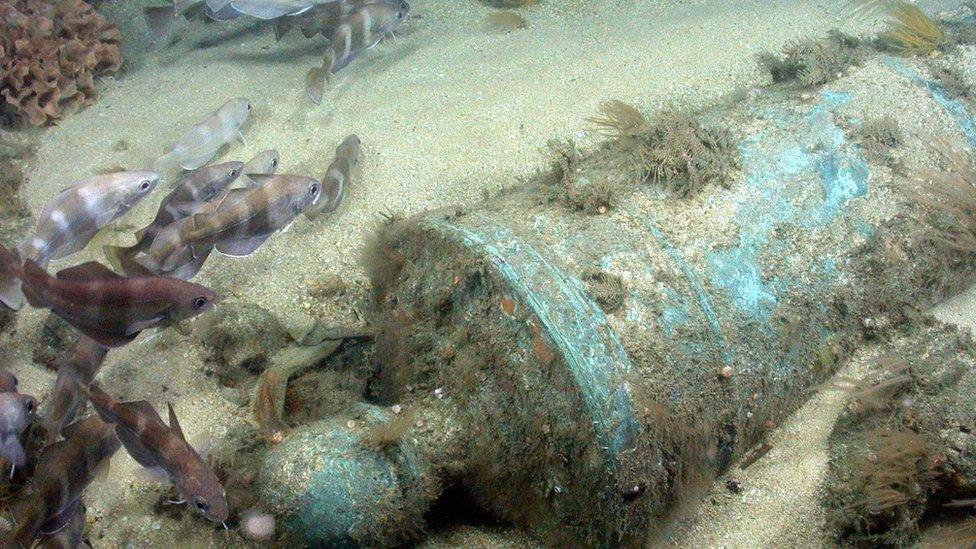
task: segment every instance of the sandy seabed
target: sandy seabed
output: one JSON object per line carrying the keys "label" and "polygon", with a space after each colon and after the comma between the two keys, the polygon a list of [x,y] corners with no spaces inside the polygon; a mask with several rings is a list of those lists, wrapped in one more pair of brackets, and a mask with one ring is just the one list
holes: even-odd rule
{"label": "sandy seabed", "polygon": [[[236,299],[251,301],[276,313],[287,326],[302,327],[315,315],[342,321],[343,312],[321,313],[306,291],[309,282],[336,275],[355,287],[366,284],[357,260],[363,239],[384,212],[406,213],[481,200],[483,194],[512,184],[540,167],[544,145],[553,138],[571,138],[586,146],[596,142],[585,121],[605,99],[621,99],[652,111],[666,106],[703,107],[750,86],[766,84],[754,57],[800,37],[819,36],[840,25],[841,1],[751,0],[549,0],[523,12],[529,27],[511,32],[492,31],[485,23],[489,9],[474,0],[412,0],[413,15],[397,36],[362,56],[333,80],[320,107],[312,106],[303,92],[304,73],[319,60],[325,40],[293,33],[277,43],[270,28],[251,23],[182,26],[169,46],[149,49],[138,2],[107,4],[104,9],[124,28],[128,64],[124,73],[103,83],[100,101],[45,133],[23,197],[34,212],[70,182],[110,167],[138,168],[148,165],[185,130],[232,96],[248,96],[256,110],[245,131],[248,143],[232,143],[220,158],[245,160],[263,148],[279,149],[283,172],[322,175],[336,145],[349,133],[357,133],[364,142],[364,175],[335,215],[312,223],[303,219],[246,260],[214,256],[196,280]],[[678,524],[670,539],[673,547],[768,547],[824,545],[817,491],[826,467],[826,441],[844,395],[824,390],[771,435],[771,452],[739,475],[742,493],[715,498]],[[167,345],[165,335],[160,341],[138,342],[111,355],[100,377],[120,398],[147,398],[159,407],[172,400],[190,437],[206,433],[218,444],[229,428],[246,421],[246,411],[205,375],[201,350]],[[109,483],[93,486],[87,499],[101,546],[167,546],[182,524],[155,515],[151,509],[158,489],[131,476],[137,465],[120,451]],[[31,363],[27,344],[35,338],[44,314],[25,310],[10,353],[25,392],[46,395],[54,377]],[[976,291],[940,306],[937,316],[972,328]],[[241,538],[197,527],[187,546],[238,545]],[[156,200],[149,200],[121,221],[136,226],[151,216]],[[69,260],[103,259],[96,247]],[[120,232],[103,241],[131,242],[129,234]]]}

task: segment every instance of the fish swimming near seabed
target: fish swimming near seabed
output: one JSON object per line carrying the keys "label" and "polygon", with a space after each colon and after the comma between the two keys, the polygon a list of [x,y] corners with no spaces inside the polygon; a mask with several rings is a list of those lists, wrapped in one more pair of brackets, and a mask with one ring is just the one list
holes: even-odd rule
{"label": "fish swimming near seabed", "polygon": [[[34,261],[43,269],[49,261],[66,257],[83,249],[92,239],[99,230],[129,211],[153,191],[161,179],[160,173],[147,171],[129,171],[96,176],[77,183],[60,193],[47,203],[39,215],[34,233],[19,244],[18,251],[21,259]],[[0,302],[12,309],[17,310],[23,305],[23,294],[18,280],[0,273]]]}
{"label": "fish swimming near seabed", "polygon": [[131,276],[134,274],[123,267],[122,255],[131,256],[137,253],[146,251],[157,234],[168,225],[175,221],[196,213],[203,204],[221,199],[232,184],[243,174],[245,166],[242,162],[229,162],[200,168],[184,175],[177,183],[175,188],[160,202],[156,216],[150,224],[136,232],[137,243],[131,247],[104,246],[103,250],[113,266]]}
{"label": "fish swimming near seabed", "polygon": [[306,77],[306,91],[310,100],[317,106],[321,103],[325,85],[331,74],[335,74],[363,52],[375,46],[387,36],[392,34],[405,20],[409,11],[409,6],[405,1],[396,6],[383,3],[373,3],[365,5],[343,20],[331,37],[331,43],[323,57],[322,67],[315,67],[309,70]]}
{"label": "fish swimming near seabed", "polygon": [[305,12],[317,5],[335,3],[341,0],[206,0],[208,13],[221,14],[226,14],[228,9],[240,14],[267,20],[274,19],[285,16],[294,16]]}
{"label": "fish swimming near seabed", "polygon": [[166,474],[184,499],[196,511],[211,521],[221,523],[228,518],[228,508],[224,490],[216,476],[194,448],[187,442],[172,406],[168,406],[169,414],[169,425],[167,425],[148,401],[118,402],[93,383],[84,389],[97,412],[104,421],[115,424],[116,433],[130,455],[143,467],[160,470]]}
{"label": "fish swimming near seabed", "polygon": [[158,327],[165,327],[200,314],[214,307],[217,297],[209,288],[173,278],[152,276],[122,277],[97,262],[89,262],[60,271],[54,278],[29,260],[21,264],[13,253],[0,245],[0,273],[20,278],[28,302],[33,307],[49,309],[85,335],[107,347],[123,346],[135,339],[141,331]]}
{"label": "fish swimming near seabed", "polygon": [[331,37],[339,26],[355,12],[368,4],[385,4],[400,8],[405,0],[340,0],[340,1],[317,5],[300,14],[274,19],[274,26],[276,41],[280,39],[294,28],[298,28],[305,38],[310,38],[320,33],[327,38]]}
{"label": "fish swimming near seabed", "polygon": [[172,148],[157,160],[157,164],[160,168],[178,166],[186,170],[194,170],[208,163],[223,146],[238,138],[244,141],[242,129],[252,110],[251,102],[245,98],[235,98],[226,102],[212,115],[185,132]]}
{"label": "fish swimming near seabed", "polygon": [[60,437],[63,427],[73,421],[76,413],[84,401],[84,396],[77,386],[79,382],[86,385],[91,383],[105,359],[109,349],[92,339],[85,336],[79,336],[57,361],[58,376],[50,402],[46,404],[47,411],[40,423],[45,427],[48,442],[54,442]]}
{"label": "fish swimming near seabed", "polygon": [[358,170],[360,162],[361,141],[357,135],[353,134],[346,137],[336,149],[334,160],[329,167],[323,180],[322,197],[316,205],[305,214],[310,219],[315,219],[319,216],[334,212],[341,204],[348,188],[358,177]]}
{"label": "fish swimming near seabed", "polygon": [[27,548],[40,536],[57,533],[71,523],[81,505],[81,498],[88,485],[101,473],[106,472],[109,460],[121,446],[112,426],[93,415],[68,425],[64,430],[66,439],[45,447],[41,454],[30,485],[30,498],[24,498],[14,512],[16,526],[2,547]]}
{"label": "fish swimming near seabed", "polygon": [[277,171],[280,161],[280,157],[277,149],[268,149],[258,153],[247,162],[244,167],[244,173],[238,181],[245,187],[253,187],[258,185],[254,181],[249,178],[247,174],[273,174]]}
{"label": "fish swimming near seabed", "polygon": [[37,407],[37,401],[33,396],[22,394],[18,392],[2,392],[0,396],[0,457],[11,464],[10,474],[12,478],[15,467],[22,467],[26,462],[26,455],[21,442],[21,437],[28,427],[33,423]]}
{"label": "fish swimming near seabed", "polygon": [[182,16],[187,19],[196,19],[206,12],[203,0],[173,0],[172,5],[160,6],[148,6],[143,9],[146,24],[154,38],[158,40],[164,39],[170,35],[176,23]]}
{"label": "fish swimming near seabed", "polygon": [[149,254],[154,259],[157,269],[163,272],[171,271],[177,266],[186,264],[215,248],[222,254],[240,257],[253,253],[274,233],[280,230],[286,230],[297,217],[316,204],[321,194],[321,183],[313,178],[299,175],[264,175],[252,174],[251,178],[260,186],[249,189],[234,189],[213,214],[196,214],[166,228],[152,243]]}

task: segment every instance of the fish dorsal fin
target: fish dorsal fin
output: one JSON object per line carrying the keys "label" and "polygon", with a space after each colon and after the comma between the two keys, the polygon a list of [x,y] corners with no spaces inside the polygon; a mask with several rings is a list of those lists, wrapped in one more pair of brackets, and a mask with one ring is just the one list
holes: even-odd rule
{"label": "fish dorsal fin", "polygon": [[95,261],[91,261],[59,271],[56,275],[58,279],[68,281],[88,281],[112,279],[118,279],[123,278],[107,267]]}
{"label": "fish dorsal fin", "polygon": [[169,420],[169,427],[183,442],[187,442],[186,438],[183,432],[178,420],[174,409],[171,403],[167,403],[168,408]]}

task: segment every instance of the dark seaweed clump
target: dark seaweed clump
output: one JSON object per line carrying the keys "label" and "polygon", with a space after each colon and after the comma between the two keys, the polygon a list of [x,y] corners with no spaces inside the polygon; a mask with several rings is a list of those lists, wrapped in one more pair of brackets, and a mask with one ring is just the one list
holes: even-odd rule
{"label": "dark seaweed clump", "polygon": [[897,121],[892,117],[887,115],[880,117],[866,117],[854,133],[862,149],[869,160],[879,162],[891,167],[895,167],[894,151],[903,144],[903,133]]}
{"label": "dark seaweed clump", "polygon": [[969,102],[976,100],[976,85],[967,76],[957,64],[942,61],[931,63],[929,68],[932,75],[948,94],[958,99]]}
{"label": "dark seaweed clump", "polygon": [[973,514],[973,505],[965,505],[976,493],[976,438],[973,434],[976,412],[973,400],[976,395],[976,350],[970,337],[952,327],[931,321],[923,325],[910,326],[891,346],[891,352],[879,359],[873,372],[866,380],[852,385],[850,402],[829,440],[829,467],[824,493],[828,529],[846,546],[907,546],[917,540],[919,532],[934,521]]}
{"label": "dark seaweed clump", "polygon": [[857,66],[866,58],[867,48],[862,40],[838,31],[831,31],[825,39],[805,39],[791,43],[783,50],[782,54],[764,53],[759,56],[759,63],[770,75],[774,83],[792,83],[805,87],[812,87],[824,84],[834,80],[851,66]]}

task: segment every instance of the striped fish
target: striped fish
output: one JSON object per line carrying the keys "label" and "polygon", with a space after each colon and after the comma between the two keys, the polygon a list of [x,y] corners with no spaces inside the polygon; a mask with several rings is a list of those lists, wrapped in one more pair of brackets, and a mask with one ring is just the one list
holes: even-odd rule
{"label": "striped fish", "polygon": [[137,243],[130,247],[104,246],[103,250],[113,266],[131,276],[136,274],[124,268],[125,262],[121,256],[132,256],[147,249],[160,231],[173,222],[196,213],[202,204],[219,200],[225,195],[227,190],[244,172],[244,164],[240,162],[228,162],[226,163],[203,167],[188,173],[177,182],[176,186],[160,203],[156,216],[149,225],[136,232]]}
{"label": "striped fish", "polygon": [[[18,251],[22,259],[34,261],[44,269],[50,260],[63,258],[81,250],[87,245],[98,231],[127,212],[152,192],[162,177],[159,173],[145,171],[133,171],[107,174],[93,177],[77,183],[59,194],[47,204],[39,215],[34,234],[21,242]],[[23,304],[23,296],[17,279],[0,275],[0,302],[12,309],[19,309]]]}
{"label": "striped fish", "polygon": [[196,511],[209,520],[222,523],[229,515],[224,489],[214,474],[197,452],[186,440],[172,406],[169,406],[169,425],[167,426],[153,407],[148,401],[118,402],[93,383],[85,390],[93,406],[104,421],[114,424],[116,433],[130,455],[143,467],[164,471],[184,499]]}
{"label": "striped fish", "polygon": [[361,143],[359,137],[354,134],[346,137],[337,148],[335,154],[335,159],[329,167],[323,180],[322,197],[316,205],[306,213],[307,218],[314,219],[321,215],[328,214],[335,211],[341,204],[347,189],[358,176],[358,169],[360,161]]}
{"label": "striped fish", "polygon": [[58,374],[52,397],[46,405],[48,409],[40,423],[45,427],[48,442],[54,442],[60,437],[62,428],[73,421],[78,408],[84,403],[84,397],[78,387],[78,383],[89,384],[94,378],[108,353],[108,348],[85,336],[79,336],[72,346],[59,358],[57,364]]}
{"label": "striped fish", "polygon": [[373,47],[397,29],[407,17],[410,8],[405,1],[396,6],[384,3],[371,3],[363,6],[343,20],[331,37],[331,43],[324,56],[322,66],[310,69],[306,78],[306,92],[311,101],[317,106],[321,103],[324,87],[330,76],[343,68],[364,51]]}
{"label": "striped fish", "polygon": [[4,547],[27,548],[39,537],[59,532],[73,520],[82,504],[81,499],[84,491],[101,471],[105,471],[109,460],[120,447],[120,442],[114,433],[112,427],[94,415],[65,427],[66,439],[45,447],[41,454],[29,488],[30,498],[22,498],[20,506],[13,511],[16,527],[11,533]]}
{"label": "striped fish", "polygon": [[251,178],[260,186],[232,191],[214,213],[194,215],[168,227],[154,240],[149,252],[159,272],[169,272],[181,266],[190,263],[215,248],[222,254],[241,257],[251,254],[276,231],[286,230],[297,217],[316,204],[321,194],[321,182],[309,177],[294,175],[264,175],[252,174]]}
{"label": "striped fish", "polygon": [[21,265],[12,252],[0,246],[0,273],[10,274],[20,279],[28,301],[33,307],[49,309],[77,329],[100,344],[109,347],[121,346],[134,340],[141,331],[157,327],[164,327],[207,311],[214,306],[216,296],[211,290],[199,285],[172,278],[148,276],[126,278],[118,275],[97,262],[88,262],[59,272],[56,277],[52,277],[30,260]]}
{"label": "striped fish", "polygon": [[32,396],[11,391],[0,393],[0,457],[11,465],[10,474],[12,478],[15,467],[22,467],[26,462],[26,455],[21,442],[21,436],[33,422],[37,406],[37,400]]}
{"label": "striped fish", "polygon": [[276,40],[279,40],[294,28],[298,28],[304,37],[310,38],[320,33],[327,38],[333,36],[338,27],[355,12],[368,4],[385,4],[398,7],[403,4],[403,0],[340,0],[340,1],[314,6],[301,14],[275,19],[275,29]]}
{"label": "striped fish", "polygon": [[186,170],[194,170],[208,163],[222,147],[238,137],[243,141],[242,127],[250,115],[252,108],[251,102],[244,98],[234,98],[222,105],[215,113],[186,132],[169,151],[157,160],[157,166],[162,167],[179,166]]}

